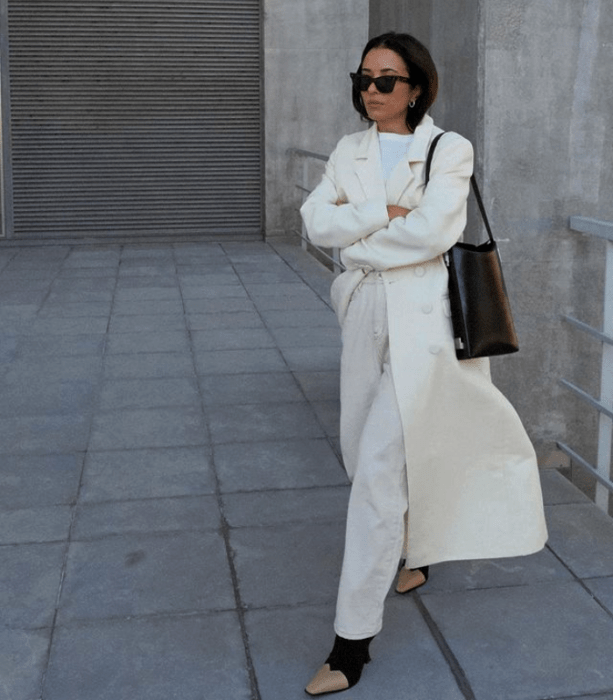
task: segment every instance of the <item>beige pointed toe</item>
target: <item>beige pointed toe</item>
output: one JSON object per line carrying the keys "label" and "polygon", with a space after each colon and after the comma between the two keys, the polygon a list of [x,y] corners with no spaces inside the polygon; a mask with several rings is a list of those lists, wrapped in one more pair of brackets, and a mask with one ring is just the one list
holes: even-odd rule
{"label": "beige pointed toe", "polygon": [[349,688],[349,683],[343,672],[336,670],[331,670],[330,664],[326,663],[319,670],[304,690],[309,694],[313,696],[329,693],[333,693],[345,690]]}
{"label": "beige pointed toe", "polygon": [[415,589],[425,584],[427,580],[427,576],[419,569],[412,570],[403,567],[400,571],[399,574],[396,587],[396,592],[403,594]]}

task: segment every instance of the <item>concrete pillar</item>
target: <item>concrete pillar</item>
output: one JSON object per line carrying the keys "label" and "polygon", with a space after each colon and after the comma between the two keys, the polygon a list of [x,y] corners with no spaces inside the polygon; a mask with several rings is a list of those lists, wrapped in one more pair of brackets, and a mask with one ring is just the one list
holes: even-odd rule
{"label": "concrete pillar", "polygon": [[288,229],[298,225],[294,184],[300,171],[299,163],[288,160],[286,151],[291,146],[328,154],[342,135],[366,127],[352,107],[349,72],[356,70],[368,33],[368,0],[264,0],[264,17],[266,200],[266,232],[268,237],[285,235]]}

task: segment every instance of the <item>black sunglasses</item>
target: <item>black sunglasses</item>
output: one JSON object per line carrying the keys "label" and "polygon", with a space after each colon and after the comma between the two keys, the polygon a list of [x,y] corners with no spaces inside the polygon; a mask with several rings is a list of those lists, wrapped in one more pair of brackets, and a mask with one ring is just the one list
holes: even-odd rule
{"label": "black sunglasses", "polygon": [[410,78],[396,75],[391,75],[381,76],[374,78],[370,76],[359,73],[350,73],[353,85],[358,91],[363,92],[368,90],[373,81],[377,90],[379,93],[391,93],[394,89],[397,80],[411,84]]}

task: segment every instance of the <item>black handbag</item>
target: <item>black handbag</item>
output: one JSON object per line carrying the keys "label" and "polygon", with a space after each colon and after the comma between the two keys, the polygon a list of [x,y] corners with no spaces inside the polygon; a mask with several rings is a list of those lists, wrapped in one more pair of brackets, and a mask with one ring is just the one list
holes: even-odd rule
{"label": "black handbag", "polygon": [[[471,185],[489,237],[486,243],[475,245],[460,242],[454,245],[444,256],[449,274],[449,297],[452,323],[455,340],[457,358],[461,360],[514,353],[520,350],[503,275],[498,247],[493,235],[474,174],[471,178]],[[431,163],[436,145],[443,134],[439,134],[431,143],[426,164],[426,186],[429,180]]]}

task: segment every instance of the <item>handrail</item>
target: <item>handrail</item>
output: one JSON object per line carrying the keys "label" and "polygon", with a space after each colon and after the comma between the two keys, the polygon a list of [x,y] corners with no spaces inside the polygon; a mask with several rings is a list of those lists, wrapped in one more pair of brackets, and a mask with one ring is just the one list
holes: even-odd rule
{"label": "handrail", "polygon": [[605,284],[604,299],[603,327],[602,332],[568,315],[560,316],[563,320],[600,342],[602,347],[600,398],[596,399],[578,387],[564,379],[559,380],[560,384],[571,391],[587,404],[599,412],[597,462],[596,466],[592,465],[563,442],[558,441],[557,446],[577,464],[593,476],[597,480],[595,503],[608,514],[609,492],[613,492],[613,482],[611,478],[611,460],[613,444],[613,223],[585,217],[574,216],[569,218],[569,228],[576,232],[590,235],[605,239],[606,243]]}
{"label": "handrail", "polygon": [[613,242],[613,222],[608,222],[586,217],[574,216],[569,218],[569,226],[572,231],[593,235]]}
{"label": "handrail", "polygon": [[287,153],[290,154],[294,153],[295,154],[320,160],[325,161],[329,160],[329,156],[328,156],[307,150],[298,148],[292,148],[287,148]]}
{"label": "handrail", "polygon": [[[295,188],[301,192],[303,202],[306,195],[310,194],[309,183],[309,159],[327,162],[329,156],[304,149],[292,147],[286,150],[287,156],[296,155],[304,158],[302,170],[302,183],[295,183]],[[316,249],[319,255],[332,262],[334,274],[338,274],[345,269],[340,260],[340,249],[336,248],[331,249],[331,254],[325,249],[318,246],[311,241],[306,234],[306,229],[303,221],[301,230],[293,229],[294,233],[299,236],[302,242],[302,247],[305,251],[309,251],[309,246]]]}

